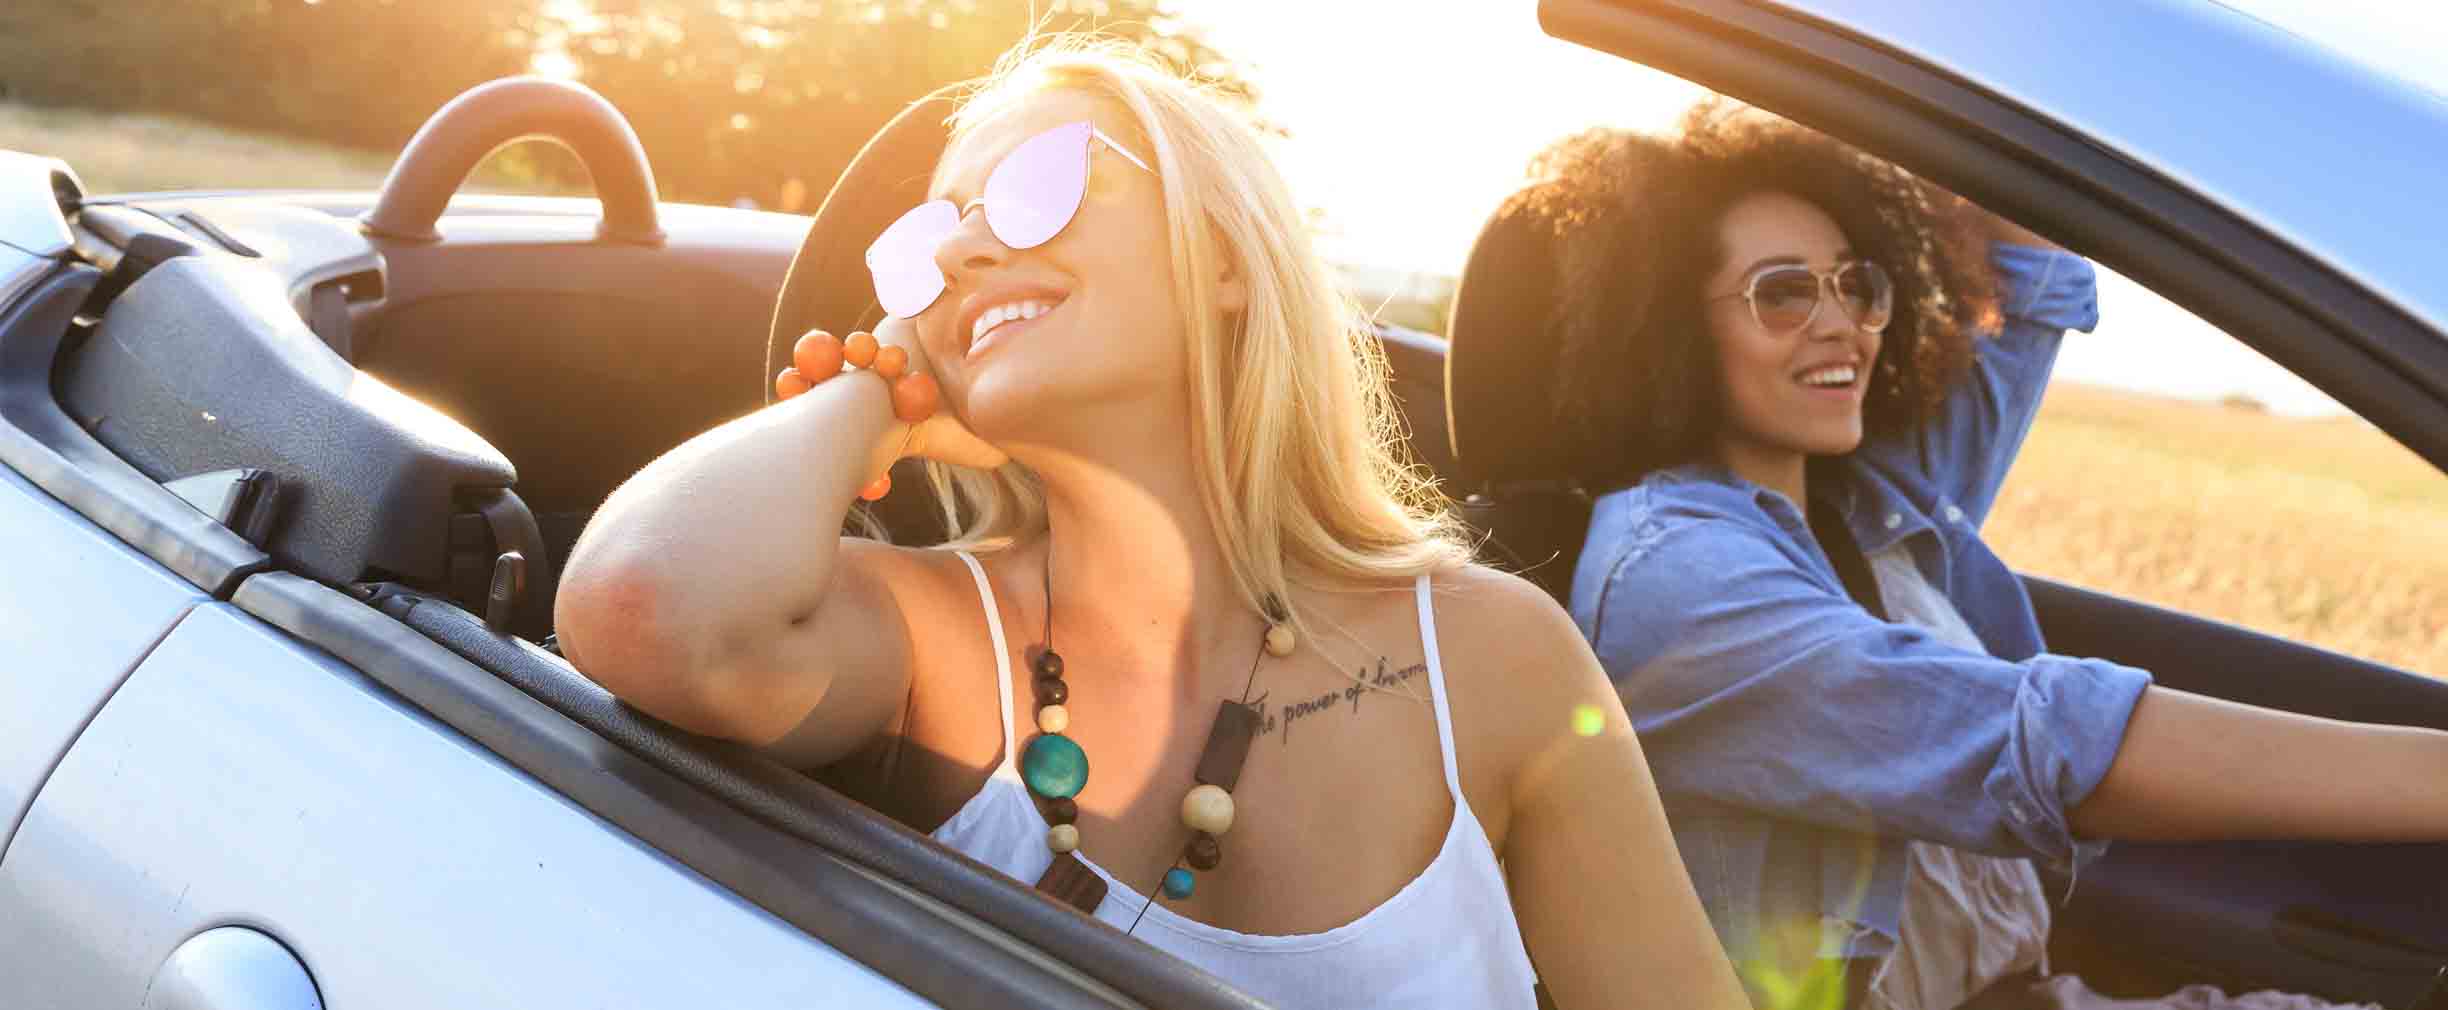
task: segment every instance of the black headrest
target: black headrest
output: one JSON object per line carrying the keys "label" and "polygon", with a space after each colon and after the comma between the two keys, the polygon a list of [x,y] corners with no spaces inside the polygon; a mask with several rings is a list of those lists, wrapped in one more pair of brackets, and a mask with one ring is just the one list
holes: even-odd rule
{"label": "black headrest", "polygon": [[1553,318],[1559,295],[1558,229],[1544,214],[1515,199],[1494,213],[1473,245],[1453,299],[1446,363],[1447,424],[1453,455],[1452,482],[1457,492],[1475,491],[1492,484],[1563,480],[1572,474],[1570,451],[1552,416],[1553,378],[1559,366],[1559,340]]}
{"label": "black headrest", "polygon": [[962,85],[947,85],[910,104],[869,139],[844,170],[823,201],[785,279],[770,329],[764,370],[757,380],[771,402],[773,377],[789,361],[793,342],[811,328],[823,328],[838,335],[872,327],[883,318],[863,256],[872,240],[902,214],[923,201],[935,166],[949,140],[948,119],[957,108]]}

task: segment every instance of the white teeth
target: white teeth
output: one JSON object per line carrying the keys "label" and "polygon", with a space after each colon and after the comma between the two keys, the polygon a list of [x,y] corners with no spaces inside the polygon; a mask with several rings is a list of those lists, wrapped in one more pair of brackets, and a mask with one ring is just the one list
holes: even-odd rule
{"label": "white teeth", "polygon": [[1806,385],[1825,387],[1838,387],[1851,385],[1857,379],[1857,370],[1851,366],[1833,366],[1814,370],[1803,375],[1800,381]]}
{"label": "white teeth", "polygon": [[989,332],[1003,323],[1015,320],[1035,319],[1053,310],[1057,303],[1038,299],[1025,299],[993,306],[981,313],[973,325],[972,344],[981,339]]}

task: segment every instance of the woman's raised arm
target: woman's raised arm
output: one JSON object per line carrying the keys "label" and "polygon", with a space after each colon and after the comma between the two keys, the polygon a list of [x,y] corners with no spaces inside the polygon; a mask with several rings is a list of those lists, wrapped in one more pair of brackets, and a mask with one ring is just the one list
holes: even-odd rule
{"label": "woman's raised arm", "polygon": [[[919,568],[907,552],[839,534],[856,494],[920,435],[943,426],[939,417],[913,428],[896,419],[888,384],[871,373],[844,375],[704,433],[653,461],[609,496],[571,552],[555,610],[564,652],[580,670],[630,703],[685,729],[762,746],[785,745],[776,756],[802,768],[826,763],[856,748],[887,723],[909,687],[909,648],[895,587]],[[884,337],[922,363],[905,326]]]}
{"label": "woman's raised arm", "polygon": [[1990,509],[2037,415],[2064,336],[2070,330],[2090,331],[2098,324],[2095,271],[2089,261],[2051,245],[2026,244],[2046,241],[2002,219],[1991,217],[1989,263],[1999,282],[2001,328],[1974,341],[1972,368],[1949,391],[1937,414],[1905,430],[1872,438],[1860,450],[1874,465],[1907,468],[1925,474],[1977,527]]}

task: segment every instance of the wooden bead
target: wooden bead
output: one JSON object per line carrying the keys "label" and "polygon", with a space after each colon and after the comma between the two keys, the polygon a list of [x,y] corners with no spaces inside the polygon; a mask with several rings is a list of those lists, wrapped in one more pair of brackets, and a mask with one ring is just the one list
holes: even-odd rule
{"label": "wooden bead", "polygon": [[1103,878],[1071,852],[1057,855],[1035,885],[1039,891],[1067,904],[1083,913],[1092,915],[1097,911],[1109,889]]}
{"label": "wooden bead", "polygon": [[1220,864],[1221,856],[1220,841],[1211,834],[1200,832],[1184,847],[1184,861],[1195,870],[1202,872],[1214,870]]}
{"label": "wooden bead", "polygon": [[1035,737],[1024,747],[1020,764],[1023,781],[1032,792],[1041,797],[1064,798],[1076,796],[1083,788],[1089,776],[1089,764],[1084,750],[1074,741],[1063,735],[1044,734]]}
{"label": "wooden bead", "polygon": [[1237,778],[1246,762],[1247,755],[1259,725],[1260,717],[1257,707],[1232,701],[1220,702],[1218,713],[1207,738],[1194,774],[1194,782],[1216,785],[1228,792],[1237,787]]}
{"label": "wooden bead", "polygon": [[1284,624],[1277,624],[1270,627],[1266,633],[1265,644],[1266,651],[1271,655],[1278,658],[1289,656],[1297,646],[1297,637],[1291,626]]}
{"label": "wooden bead", "polygon": [[1195,876],[1187,869],[1176,867],[1169,870],[1162,879],[1162,893],[1167,899],[1177,901],[1188,899],[1195,891]]}
{"label": "wooden bead", "polygon": [[937,413],[941,402],[940,386],[931,375],[922,372],[905,375],[892,383],[890,393],[895,418],[913,423],[929,418]]}
{"label": "wooden bead", "polygon": [[1064,672],[1063,660],[1058,653],[1049,648],[1041,651],[1032,662],[1033,673],[1042,678],[1060,678]]}
{"label": "wooden bead", "polygon": [[776,399],[786,400],[802,394],[813,388],[813,384],[795,367],[785,367],[777,376],[775,382]]}
{"label": "wooden bead", "polygon": [[906,350],[898,345],[884,345],[878,348],[872,369],[887,380],[896,380],[902,377],[907,368],[908,358]]}
{"label": "wooden bead", "polygon": [[839,375],[845,360],[842,342],[829,333],[819,330],[807,333],[795,342],[793,352],[794,363],[800,373],[815,383]]}
{"label": "wooden bead", "polygon": [[1219,836],[1228,832],[1233,822],[1235,813],[1234,802],[1230,793],[1213,784],[1201,784],[1190,790],[1183,799],[1181,810],[1183,823],[1193,830]]}
{"label": "wooden bead", "polygon": [[1034,684],[1036,695],[1041,704],[1056,705],[1067,703],[1068,695],[1067,683],[1059,677],[1039,677]]}
{"label": "wooden bead", "polygon": [[1066,732],[1069,724],[1069,717],[1066,706],[1059,704],[1049,704],[1040,708],[1037,713],[1037,725],[1042,733],[1051,734],[1060,734]]}
{"label": "wooden bead", "polygon": [[1077,802],[1070,798],[1051,798],[1043,800],[1045,815],[1051,824],[1071,824],[1076,822],[1078,814]]}
{"label": "wooden bead", "polygon": [[1080,843],[1080,832],[1074,824],[1058,824],[1049,828],[1047,836],[1048,848],[1058,855],[1075,851]]}
{"label": "wooden bead", "polygon": [[859,331],[851,334],[843,344],[844,358],[854,368],[868,368],[873,364],[879,347],[878,343],[871,333],[864,331]]}

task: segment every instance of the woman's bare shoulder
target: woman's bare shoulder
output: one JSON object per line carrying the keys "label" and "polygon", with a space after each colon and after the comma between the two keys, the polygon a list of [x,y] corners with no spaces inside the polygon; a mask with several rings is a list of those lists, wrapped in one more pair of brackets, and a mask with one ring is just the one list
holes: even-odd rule
{"label": "woman's bare shoulder", "polygon": [[1433,600],[1441,650],[1449,668],[1463,662],[1474,668],[1486,666],[1513,667],[1535,660],[1568,660],[1587,653],[1587,645],[1564,607],[1537,585],[1522,577],[1479,564],[1469,564],[1434,575]]}
{"label": "woman's bare shoulder", "polygon": [[[1615,704],[1613,692],[1583,636],[1564,608],[1538,586],[1518,576],[1475,564],[1436,574],[1433,599],[1441,664],[1451,699],[1458,750],[1468,779],[1509,786],[1525,763],[1604,712],[1594,707]],[[1490,823],[1491,834],[1502,830],[1498,824]]]}
{"label": "woman's bare shoulder", "polygon": [[938,607],[952,598],[977,595],[971,575],[957,553],[941,547],[919,547],[903,546],[872,538],[846,536],[841,539],[841,556],[847,570],[887,591],[906,608]]}

